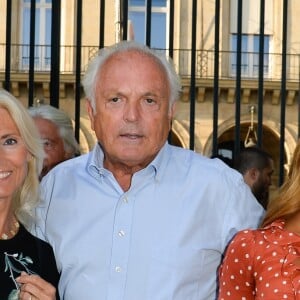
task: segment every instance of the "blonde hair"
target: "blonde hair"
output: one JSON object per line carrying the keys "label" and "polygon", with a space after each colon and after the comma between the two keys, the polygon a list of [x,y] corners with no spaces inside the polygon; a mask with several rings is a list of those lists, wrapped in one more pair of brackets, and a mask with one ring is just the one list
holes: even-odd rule
{"label": "blonde hair", "polygon": [[294,151],[291,166],[289,171],[288,176],[285,182],[280,189],[278,195],[269,203],[264,219],[262,223],[262,227],[268,225],[277,219],[287,220],[296,213],[300,211],[300,144],[299,142]]}
{"label": "blonde hair", "polygon": [[28,162],[28,171],[23,183],[14,194],[12,203],[14,212],[20,222],[27,227],[31,224],[34,213],[32,213],[39,200],[39,179],[38,177],[42,169],[44,154],[43,145],[36,127],[31,117],[21,102],[8,92],[0,88],[0,106],[6,110],[7,110],[17,127],[29,153],[30,153],[32,157]]}

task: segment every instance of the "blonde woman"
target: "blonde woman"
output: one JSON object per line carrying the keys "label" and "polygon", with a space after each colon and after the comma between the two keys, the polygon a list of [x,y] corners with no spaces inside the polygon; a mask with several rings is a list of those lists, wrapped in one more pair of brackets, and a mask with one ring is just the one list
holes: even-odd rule
{"label": "blonde woman", "polygon": [[31,117],[21,103],[5,90],[0,90],[0,118],[1,122],[0,131],[0,299],[52,300],[56,298],[56,289],[59,278],[52,249],[48,244],[30,234],[27,229],[33,221],[32,212],[38,201],[38,188],[39,184],[38,175],[41,170],[44,156],[43,147],[36,128]]}

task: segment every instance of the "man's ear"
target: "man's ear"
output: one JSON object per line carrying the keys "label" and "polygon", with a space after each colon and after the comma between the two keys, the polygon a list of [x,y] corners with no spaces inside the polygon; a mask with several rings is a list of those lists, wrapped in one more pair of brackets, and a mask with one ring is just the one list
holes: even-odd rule
{"label": "man's ear", "polygon": [[258,169],[254,168],[251,168],[249,169],[245,172],[243,176],[244,180],[246,183],[247,184],[251,187],[252,187],[253,183],[255,183],[258,177],[259,173]]}
{"label": "man's ear", "polygon": [[67,160],[73,157],[72,154],[66,151],[64,153],[64,159]]}
{"label": "man's ear", "polygon": [[171,130],[172,126],[172,122],[175,112],[175,103],[173,103],[171,107],[169,109],[168,120],[169,118],[169,130]]}
{"label": "man's ear", "polygon": [[252,168],[248,170],[249,174],[249,175],[253,181],[256,181],[259,175],[259,170],[256,168]]}
{"label": "man's ear", "polygon": [[169,112],[169,116],[170,120],[174,117],[176,107],[176,103],[173,103],[170,108]]}
{"label": "man's ear", "polygon": [[91,124],[91,129],[94,130],[94,110],[92,106],[91,101],[88,99],[86,99],[86,109],[89,116],[89,117]]}

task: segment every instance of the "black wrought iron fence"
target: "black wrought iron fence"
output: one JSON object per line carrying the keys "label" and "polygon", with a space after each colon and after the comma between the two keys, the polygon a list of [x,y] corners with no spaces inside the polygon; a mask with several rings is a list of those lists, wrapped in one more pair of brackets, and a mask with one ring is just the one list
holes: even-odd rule
{"label": "black wrought iron fence", "polygon": [[[264,119],[264,100],[267,83],[278,82],[275,93],[280,95],[279,107],[280,113],[279,147],[279,185],[283,182],[286,161],[285,146],[286,112],[288,84],[293,83],[292,95],[298,100],[299,94],[297,84],[300,72],[300,53],[287,51],[288,13],[289,0],[278,0],[282,8],[281,15],[276,19],[282,22],[281,31],[281,53],[264,52],[265,10],[265,0],[259,1],[260,20],[258,37],[259,41],[258,51],[247,52],[242,49],[242,9],[243,1],[237,1],[236,20],[236,51],[228,51],[220,50],[221,30],[221,7],[227,5],[230,1],[213,0],[215,8],[214,13],[214,39],[215,43],[213,49],[202,49],[197,41],[197,34],[198,22],[202,22],[198,12],[198,0],[189,0],[191,30],[181,29],[190,36],[191,44],[187,49],[175,49],[174,44],[174,29],[175,15],[182,6],[175,6],[175,0],[168,0],[168,42],[169,48],[165,50],[167,54],[173,57],[179,73],[183,79],[183,83],[188,85],[190,109],[189,130],[190,148],[195,149],[195,105],[197,96],[196,91],[199,87],[199,79],[211,79],[205,83],[210,85],[212,89],[211,99],[213,124],[212,133],[212,155],[218,154],[219,142],[219,104],[220,90],[223,79],[228,79],[234,86],[234,100],[233,107],[235,114],[234,139],[235,143],[233,151],[235,155],[240,151],[241,129],[241,109],[243,81],[249,79],[257,83],[257,145],[262,146]],[[74,92],[75,125],[76,135],[79,140],[80,120],[80,100],[82,96],[80,86],[80,80],[89,60],[105,44],[106,8],[112,1],[99,0],[99,45],[82,46],[82,12],[83,4],[82,0],[75,0],[75,40],[74,45],[61,45],[60,33],[61,23],[61,0],[52,0],[51,26],[52,30],[50,42],[46,45],[35,44],[35,17],[34,8],[37,1],[31,0],[30,19],[30,39],[28,44],[12,44],[12,18],[14,1],[6,0],[6,36],[5,43],[0,44],[0,72],[3,76],[3,87],[9,90],[11,86],[11,77],[13,73],[28,73],[28,104],[32,106],[34,95],[34,74],[45,72],[50,75],[50,104],[59,107],[60,75],[65,74],[73,74],[75,87]],[[118,6],[120,11],[115,13],[119,18],[116,35],[120,39],[126,40],[128,36],[128,0],[120,0]],[[148,1],[146,10],[145,43],[151,47],[151,1]],[[298,121],[298,138],[300,130]]]}

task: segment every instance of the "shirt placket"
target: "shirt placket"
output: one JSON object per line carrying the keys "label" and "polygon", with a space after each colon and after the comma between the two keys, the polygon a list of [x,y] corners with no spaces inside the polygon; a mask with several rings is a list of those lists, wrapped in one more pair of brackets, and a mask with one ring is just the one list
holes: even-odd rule
{"label": "shirt placket", "polygon": [[128,262],[130,251],[130,245],[133,209],[133,197],[128,193],[124,193],[120,198],[117,205],[115,214],[114,223],[114,227],[112,239],[111,264],[110,262],[110,279],[108,295],[109,295],[108,299],[122,299],[124,295],[126,284]]}

